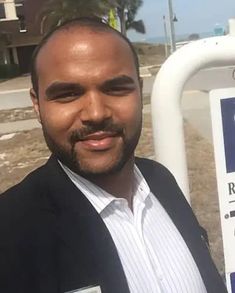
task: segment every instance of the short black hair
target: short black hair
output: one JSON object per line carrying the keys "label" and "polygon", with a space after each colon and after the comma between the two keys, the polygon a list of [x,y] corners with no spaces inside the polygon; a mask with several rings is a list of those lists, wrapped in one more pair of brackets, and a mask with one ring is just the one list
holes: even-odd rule
{"label": "short black hair", "polygon": [[38,96],[38,78],[36,64],[38,54],[51,37],[57,32],[69,29],[74,27],[81,28],[88,28],[95,32],[106,32],[113,33],[117,35],[127,43],[132,53],[137,73],[138,77],[140,76],[139,71],[139,62],[137,54],[133,45],[128,38],[115,29],[110,26],[101,19],[96,17],[81,17],[72,19],[63,23],[59,26],[57,26],[44,36],[36,48],[32,56],[31,63],[31,78],[32,86],[37,96]]}

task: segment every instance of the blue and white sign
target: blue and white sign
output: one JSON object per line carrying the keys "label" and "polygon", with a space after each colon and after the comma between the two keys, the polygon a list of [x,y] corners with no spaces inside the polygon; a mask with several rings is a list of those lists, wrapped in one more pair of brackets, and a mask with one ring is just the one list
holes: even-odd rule
{"label": "blue and white sign", "polygon": [[211,114],[213,135],[216,167],[217,181],[219,199],[222,230],[223,242],[224,247],[225,267],[226,279],[228,291],[230,293],[235,293],[235,216],[235,88],[230,88],[228,89],[220,89],[211,91],[210,96]]}

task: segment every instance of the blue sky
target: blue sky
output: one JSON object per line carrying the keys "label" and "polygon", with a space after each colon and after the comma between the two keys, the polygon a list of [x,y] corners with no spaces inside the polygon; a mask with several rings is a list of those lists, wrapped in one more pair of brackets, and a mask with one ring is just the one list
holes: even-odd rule
{"label": "blue sky", "polygon": [[[216,23],[226,26],[229,18],[235,17],[235,0],[172,0],[174,11],[177,17],[178,21],[175,25],[176,34],[186,34],[208,32],[212,32]],[[145,23],[147,33],[146,35],[136,34],[133,31],[128,34],[132,39],[143,40],[144,38],[164,36],[163,25],[163,20],[162,22],[163,15],[168,15],[168,0],[143,0],[145,4],[140,8],[137,19],[143,19]]]}

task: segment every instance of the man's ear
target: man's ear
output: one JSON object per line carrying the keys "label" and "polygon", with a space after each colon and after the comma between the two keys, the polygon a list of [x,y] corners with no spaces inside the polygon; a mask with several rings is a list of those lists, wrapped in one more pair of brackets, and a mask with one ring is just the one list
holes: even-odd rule
{"label": "man's ear", "polygon": [[143,101],[143,78],[139,77],[140,89],[142,101],[142,109],[144,104]]}
{"label": "man's ear", "polygon": [[40,113],[39,98],[35,92],[33,88],[31,88],[30,91],[30,95],[33,105],[35,112],[36,112],[37,118],[38,120],[40,124],[41,122]]}
{"label": "man's ear", "polygon": [[139,77],[140,86],[141,94],[143,90],[143,78],[141,77]]}

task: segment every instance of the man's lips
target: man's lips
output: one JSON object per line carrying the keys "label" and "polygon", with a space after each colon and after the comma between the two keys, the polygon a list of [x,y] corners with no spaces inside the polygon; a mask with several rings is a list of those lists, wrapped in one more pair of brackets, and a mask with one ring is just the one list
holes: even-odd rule
{"label": "man's lips", "polygon": [[82,141],[93,140],[101,140],[108,137],[112,137],[117,136],[117,133],[111,132],[98,131],[98,132],[93,133],[82,138]]}
{"label": "man's lips", "polygon": [[118,135],[118,133],[114,132],[108,132],[101,131],[88,135],[87,135],[80,140],[79,143],[84,147],[87,149],[92,150],[105,150],[111,147],[114,143],[115,137],[119,136]]}

